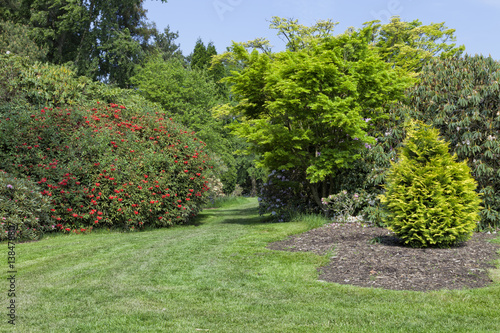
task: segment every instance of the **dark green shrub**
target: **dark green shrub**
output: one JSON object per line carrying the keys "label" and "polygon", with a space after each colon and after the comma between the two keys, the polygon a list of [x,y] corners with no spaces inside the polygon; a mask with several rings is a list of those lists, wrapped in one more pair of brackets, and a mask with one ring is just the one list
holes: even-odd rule
{"label": "dark green shrub", "polygon": [[44,60],[46,57],[48,49],[46,47],[40,48],[30,37],[32,29],[28,26],[8,21],[0,21],[0,54],[13,54],[29,58],[33,62],[39,60]]}
{"label": "dark green shrub", "polygon": [[24,103],[25,93],[19,78],[21,72],[27,65],[29,59],[25,57],[21,57],[14,54],[0,54],[0,113],[5,105],[9,105],[13,103]]}
{"label": "dark green shrub", "polygon": [[414,247],[425,247],[432,246],[447,247],[468,239],[479,221],[480,197],[475,191],[477,184],[470,174],[470,170],[466,162],[457,162],[457,157],[448,153],[448,143],[438,138],[439,131],[421,123],[416,123],[409,130],[400,153],[400,158],[398,162],[393,164],[387,175],[386,193],[380,199],[387,209],[386,225],[392,230],[407,244]]}
{"label": "dark green shrub", "polygon": [[267,180],[261,187],[259,195],[259,215],[271,214],[272,219],[279,222],[291,221],[294,216],[299,213],[320,213],[319,209],[313,200],[309,188],[299,173],[292,170],[283,170],[279,171],[273,170],[268,176]]}
{"label": "dark green shrub", "polygon": [[419,77],[421,82],[407,92],[408,99],[406,107],[400,107],[396,112],[408,115],[412,118],[420,120],[439,129],[441,135],[450,145],[451,152],[456,153],[459,161],[466,160],[478,185],[478,190],[482,195],[484,208],[481,212],[481,227],[500,227],[500,63],[490,57],[476,56],[456,59],[434,60],[424,67]]}
{"label": "dark green shrub", "polygon": [[55,230],[55,226],[50,220],[50,211],[49,200],[40,194],[40,188],[34,183],[26,179],[19,179],[0,170],[0,241],[8,239],[8,227],[15,228],[14,237],[10,236],[10,240],[34,240],[38,239],[46,232]]}

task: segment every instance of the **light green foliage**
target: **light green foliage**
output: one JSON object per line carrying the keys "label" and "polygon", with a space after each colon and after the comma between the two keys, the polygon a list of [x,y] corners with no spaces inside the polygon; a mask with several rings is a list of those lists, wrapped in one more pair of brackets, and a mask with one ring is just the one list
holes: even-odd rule
{"label": "light green foliage", "polygon": [[88,89],[94,84],[88,77],[77,77],[75,72],[71,68],[64,66],[53,65],[49,63],[43,63],[37,62],[25,68],[20,72],[20,84],[23,88],[27,101],[33,105],[48,105],[52,106],[73,105],[84,100],[87,94]]}
{"label": "light green foliage", "polygon": [[199,130],[203,127],[213,126],[215,123],[210,114],[209,110],[219,102],[215,85],[207,76],[203,71],[187,69],[179,59],[173,59],[166,61],[159,58],[153,58],[131,79],[138,91],[149,100],[159,104],[166,110],[176,115],[178,120],[185,124],[190,124],[194,129]]}
{"label": "light green foliage", "polygon": [[330,20],[319,20],[313,26],[309,27],[299,24],[297,20],[283,18],[277,17],[273,17],[271,21],[270,28],[273,29],[278,30],[278,36],[286,42],[287,49],[291,51],[296,51],[300,49],[308,48],[310,43],[319,38],[323,38],[331,36],[337,23]]}
{"label": "light green foliage", "polygon": [[432,246],[447,247],[469,239],[479,220],[480,197],[475,191],[477,184],[470,174],[470,170],[466,162],[457,162],[457,157],[448,153],[448,144],[438,137],[439,131],[421,123],[416,123],[409,130],[403,147],[400,153],[400,160],[392,166],[387,176],[386,193],[380,197],[388,213],[385,221],[388,227],[407,244],[414,247],[427,247]]}
{"label": "light green foliage", "polygon": [[365,27],[371,27],[373,30],[372,41],[371,43],[385,61],[395,64],[399,68],[411,72],[419,72],[425,64],[428,61],[434,57],[438,57],[442,59],[458,56],[466,49],[463,45],[457,47],[455,43],[449,43],[457,40],[454,35],[455,29],[449,29],[442,23],[433,23],[429,25],[423,25],[421,21],[417,20],[409,22],[402,21],[398,16],[392,18],[388,24],[381,25],[379,20],[365,23]]}
{"label": "light green foliage", "polygon": [[[0,169],[0,240],[5,240],[8,238],[15,241],[20,240],[30,240],[39,239],[45,232],[54,230],[54,226],[49,219],[50,208],[48,200],[40,194],[40,188],[33,182],[27,179],[15,178]],[[15,228],[15,231],[8,235],[8,227]]]}
{"label": "light green foliage", "polygon": [[324,197],[328,195],[327,183],[335,173],[352,165],[359,157],[366,144],[374,144],[375,140],[366,133],[370,122],[383,115],[384,106],[399,97],[409,82],[406,77],[400,77],[369,48],[367,38],[369,29],[358,32],[347,33],[334,37],[310,38],[304,48],[271,54],[247,51],[243,45],[233,44],[231,57],[243,63],[246,67],[240,72],[235,72],[227,80],[231,85],[232,93],[239,102],[236,106],[226,105],[217,111],[221,114],[236,116],[237,121],[229,125],[235,133],[252,144],[248,150],[260,156],[259,164],[271,170],[294,169],[306,176],[312,188],[315,201],[321,207],[320,194]]}
{"label": "light green foliage", "polygon": [[196,131],[199,138],[206,142],[209,148],[216,156],[212,156],[216,164],[220,162],[220,167],[213,170],[222,171],[215,175],[223,181],[226,193],[231,193],[234,189],[236,178],[235,160],[232,154],[235,149],[235,143],[224,128],[222,121],[212,118],[211,108],[222,102],[216,85],[204,70],[185,68],[181,60],[175,58],[165,61],[160,58],[153,58],[132,78],[132,81],[142,95],[148,100],[159,104],[164,109],[173,114],[178,121]]}

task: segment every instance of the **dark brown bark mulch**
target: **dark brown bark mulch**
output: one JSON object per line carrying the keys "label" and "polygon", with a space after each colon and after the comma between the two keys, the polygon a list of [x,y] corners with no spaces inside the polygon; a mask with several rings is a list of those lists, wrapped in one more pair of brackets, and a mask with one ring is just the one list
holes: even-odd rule
{"label": "dark brown bark mulch", "polygon": [[394,234],[383,228],[366,226],[358,222],[332,223],[299,235],[292,236],[285,240],[271,244],[267,247],[274,250],[297,251],[308,251],[323,255],[331,251],[332,255],[331,261],[327,266],[319,268],[320,280],[342,284],[398,290],[407,290],[424,291],[446,289],[481,288],[493,282],[487,273],[489,269],[495,268],[495,260],[500,257],[497,252],[500,248],[500,244],[487,241],[500,236],[500,234],[475,233],[471,239],[455,247],[446,249],[434,248],[419,249],[405,247]]}

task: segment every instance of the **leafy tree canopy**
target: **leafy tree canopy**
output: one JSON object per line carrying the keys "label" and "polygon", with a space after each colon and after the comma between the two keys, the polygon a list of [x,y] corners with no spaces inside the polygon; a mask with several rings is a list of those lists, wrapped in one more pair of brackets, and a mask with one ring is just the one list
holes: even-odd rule
{"label": "leafy tree canopy", "polygon": [[[437,56],[443,59],[461,55],[465,49],[464,45],[456,47],[455,29],[449,29],[442,23],[432,23],[426,26],[419,20],[408,22],[402,21],[398,16],[394,16],[388,24],[381,24],[379,20],[365,22],[363,29],[358,29],[357,34],[366,34],[370,43],[370,46],[379,52],[379,56],[385,61],[392,64],[399,70],[403,70],[412,73],[419,72],[428,60]],[[295,51],[306,48],[319,39],[332,36],[335,28],[338,23],[331,20],[320,20],[310,27],[299,24],[297,20],[274,17],[271,21],[270,28],[278,31],[278,35],[285,42],[288,51]],[[272,47],[267,39],[258,38],[254,40],[237,44],[249,49],[256,49],[267,54],[272,54]],[[236,64],[237,62],[232,56],[235,52],[229,52],[216,57],[216,61]],[[345,33],[354,33],[355,28],[349,28]]]}
{"label": "leafy tree canopy", "polygon": [[449,29],[442,23],[432,23],[429,25],[423,25],[421,21],[417,20],[409,22],[401,21],[400,17],[394,16],[389,23],[383,25],[377,20],[365,23],[365,27],[369,27],[373,29],[373,33],[371,43],[380,53],[381,57],[388,62],[392,63],[405,70],[412,72],[419,72],[427,61],[434,57],[439,57],[442,59],[461,55],[465,48],[464,46],[458,46],[454,43],[449,42],[456,42],[455,29]]}
{"label": "leafy tree canopy", "polygon": [[316,39],[331,36],[335,27],[338,23],[331,20],[319,20],[317,23],[310,27],[305,26],[298,23],[298,20],[295,20],[277,17],[273,17],[269,28],[278,30],[278,36],[287,43],[286,45],[288,50],[294,51],[305,48],[309,45],[309,43]]}
{"label": "leafy tree canopy", "polygon": [[248,151],[260,155],[259,164],[272,170],[293,169],[303,173],[312,187],[316,202],[321,204],[317,184],[325,184],[339,170],[349,167],[360,156],[359,152],[367,145],[376,142],[367,133],[370,122],[384,115],[384,106],[401,96],[405,88],[412,83],[407,76],[401,76],[385,62],[368,46],[371,29],[367,27],[356,32],[352,31],[335,37],[321,34],[315,37],[309,34],[306,44],[277,53],[260,53],[256,50],[250,51],[240,44],[233,44],[230,58],[244,64],[243,70],[226,79],[232,86],[232,93],[239,102],[236,106],[227,104],[217,110],[219,115],[233,115],[238,120],[230,125],[234,133],[252,143]]}
{"label": "leafy tree canopy", "polygon": [[47,60],[55,64],[64,64],[70,62],[74,64],[79,74],[113,83],[123,87],[129,87],[129,79],[132,74],[131,69],[138,64],[150,46],[149,40],[155,31],[154,26],[146,21],[146,12],[142,6],[142,0],[113,0],[105,1],[83,0],[2,0],[7,3],[0,13],[0,20],[25,25],[30,28],[30,36],[38,46],[48,49]]}
{"label": "leafy tree canopy", "polygon": [[142,95],[148,99],[161,105],[164,109],[173,114],[178,121],[196,131],[198,137],[208,144],[209,149],[222,159],[221,170],[225,170],[220,177],[227,186],[226,178],[230,178],[233,185],[236,180],[236,172],[233,167],[235,163],[233,155],[235,142],[224,127],[222,122],[212,117],[211,109],[222,102],[217,86],[205,70],[196,69],[185,67],[182,60],[175,58],[165,61],[159,57],[150,59],[137,73],[131,80]]}

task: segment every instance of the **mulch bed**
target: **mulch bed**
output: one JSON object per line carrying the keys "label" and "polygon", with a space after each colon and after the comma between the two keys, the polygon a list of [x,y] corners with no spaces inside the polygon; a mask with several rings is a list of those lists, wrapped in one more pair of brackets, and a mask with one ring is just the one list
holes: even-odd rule
{"label": "mulch bed", "polygon": [[500,234],[475,233],[471,239],[453,248],[444,249],[436,248],[419,249],[404,247],[398,238],[386,229],[377,227],[370,227],[358,222],[332,223],[299,235],[292,236],[285,240],[269,244],[268,249],[291,251],[306,251],[323,255],[332,250],[331,262],[326,266],[318,268],[320,280],[342,284],[397,290],[407,290],[424,291],[448,289],[481,288],[493,282],[488,275],[488,270],[494,268],[494,261],[500,257],[497,252],[500,248],[500,244],[487,241],[500,236]]}

